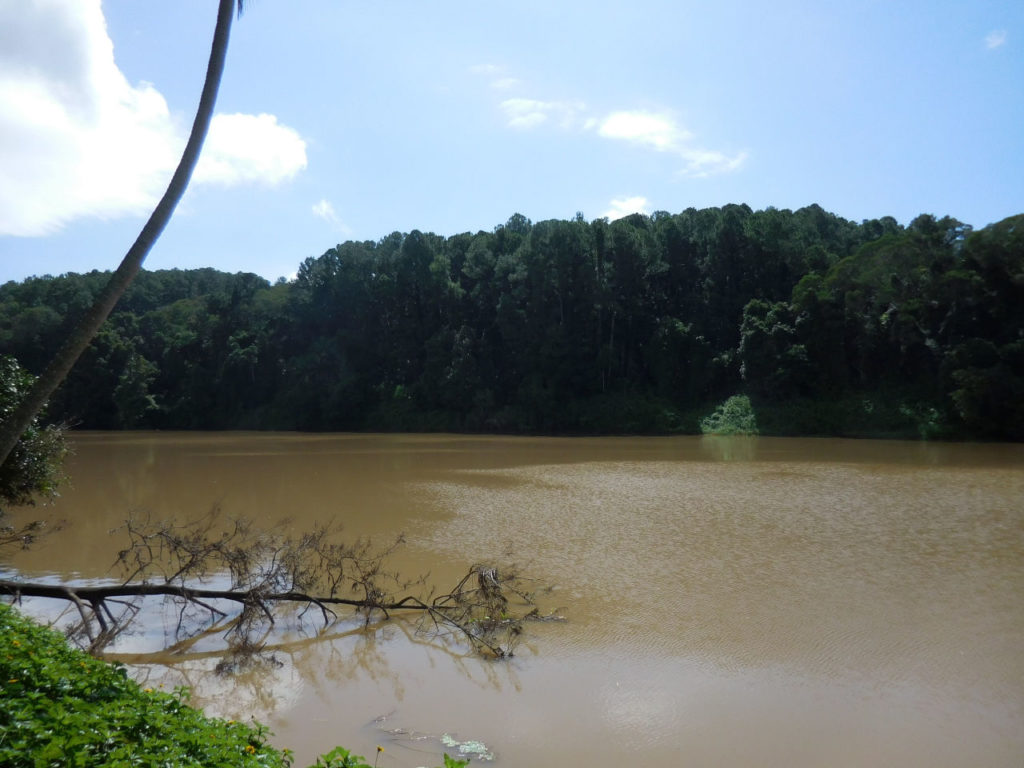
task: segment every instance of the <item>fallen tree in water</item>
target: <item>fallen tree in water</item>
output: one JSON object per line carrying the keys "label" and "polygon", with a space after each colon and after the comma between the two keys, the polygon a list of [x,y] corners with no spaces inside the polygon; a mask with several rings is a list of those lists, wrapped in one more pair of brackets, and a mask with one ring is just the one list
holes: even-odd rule
{"label": "fallen tree in water", "polygon": [[427,591],[424,578],[408,581],[386,569],[387,556],[405,541],[401,536],[384,549],[375,548],[367,539],[348,544],[338,541],[338,527],[328,524],[296,537],[283,534],[283,525],[269,531],[256,528],[247,520],[222,520],[216,510],[201,520],[185,523],[131,519],[123,526],[129,545],[118,554],[116,564],[125,574],[119,583],[79,585],[0,580],[0,592],[19,600],[27,597],[66,600],[77,609],[78,619],[67,632],[94,653],[103,650],[132,625],[146,597],[165,597],[178,605],[177,637],[190,636],[218,628],[228,636],[231,649],[250,652],[260,644],[255,640],[274,626],[280,605],[303,606],[298,619],[314,608],[326,627],[339,618],[337,608],[345,607],[360,612],[367,626],[376,613],[388,619],[392,612],[419,614],[422,630],[456,634],[482,654],[496,658],[512,657],[525,621],[557,618],[541,615],[533,592],[515,570],[487,565],[474,565],[452,588],[440,594]]}

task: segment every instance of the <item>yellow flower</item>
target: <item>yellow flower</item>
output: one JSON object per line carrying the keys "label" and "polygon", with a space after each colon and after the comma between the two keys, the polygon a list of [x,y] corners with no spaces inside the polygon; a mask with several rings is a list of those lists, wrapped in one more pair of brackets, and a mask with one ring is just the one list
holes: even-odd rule
{"label": "yellow flower", "polygon": [[10,684],[17,683],[19,679],[15,678],[11,678],[13,679],[9,679],[8,682]]}
{"label": "yellow flower", "polygon": [[145,693],[152,693],[154,689],[150,687],[147,687],[143,689]]}
{"label": "yellow flower", "polygon": [[228,720],[226,724],[231,725],[235,724],[236,721],[232,719],[233,720]]}
{"label": "yellow flower", "polygon": [[256,752],[256,748],[250,744],[245,747],[245,751],[249,754],[253,754]]}

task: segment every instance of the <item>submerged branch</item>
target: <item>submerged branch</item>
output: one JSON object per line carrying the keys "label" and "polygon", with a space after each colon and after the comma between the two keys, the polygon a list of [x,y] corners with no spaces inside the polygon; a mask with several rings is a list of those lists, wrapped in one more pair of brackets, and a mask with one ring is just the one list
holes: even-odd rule
{"label": "submerged branch", "polygon": [[[77,609],[81,622],[72,629],[94,653],[102,650],[130,625],[145,598],[162,597],[179,603],[177,637],[195,636],[219,625],[237,649],[252,649],[254,640],[275,625],[275,609],[282,604],[302,605],[299,620],[312,608],[318,609],[325,628],[340,618],[335,608],[348,607],[364,614],[364,625],[369,628],[374,611],[389,619],[392,611],[421,616],[420,632],[451,633],[485,655],[497,658],[511,656],[522,632],[522,621],[541,618],[533,593],[524,589],[525,581],[513,570],[501,570],[489,565],[473,565],[447,594],[425,594],[425,579],[406,580],[385,568],[388,556],[405,541],[401,535],[385,548],[376,548],[364,539],[349,545],[336,541],[337,527],[328,523],[298,537],[285,535],[283,524],[270,531],[256,529],[246,520],[221,520],[216,509],[202,519],[184,524],[131,519],[123,527],[130,544],[116,558],[127,577],[121,584],[73,585],[0,580],[0,595],[65,600]],[[109,604],[121,603],[125,608],[116,616]],[[213,587],[209,580],[227,581],[231,586]],[[235,603],[237,610],[227,610],[223,602]]]}
{"label": "submerged branch", "polygon": [[[270,605],[283,602],[302,603],[320,608],[325,628],[339,617],[328,607],[341,605],[366,610],[396,611],[417,612],[429,615],[437,626],[445,625],[463,632],[473,643],[500,658],[512,653],[511,644],[495,642],[493,630],[506,626],[514,637],[519,630],[513,628],[523,619],[557,618],[540,617],[536,609],[517,619],[506,614],[504,618],[476,617],[466,601],[470,591],[448,594],[427,603],[412,595],[386,602],[375,599],[312,595],[297,591],[269,593],[256,589],[220,589],[187,587],[171,584],[154,584],[140,583],[94,586],[74,586],[7,580],[0,580],[0,595],[8,595],[17,600],[28,597],[67,600],[76,607],[83,621],[83,627],[95,651],[100,640],[104,646],[112,640],[114,631],[122,629],[123,618],[115,616],[107,603],[122,602],[120,598],[160,596],[178,598],[184,601],[183,605],[194,604],[209,611],[211,623],[224,618],[229,614],[209,604],[209,600],[225,600],[237,603],[243,607],[257,608],[271,625],[275,622]],[[92,631],[94,623],[99,625],[99,633]],[[482,608],[482,604],[473,604],[473,608]],[[132,617],[138,611],[132,606]]]}

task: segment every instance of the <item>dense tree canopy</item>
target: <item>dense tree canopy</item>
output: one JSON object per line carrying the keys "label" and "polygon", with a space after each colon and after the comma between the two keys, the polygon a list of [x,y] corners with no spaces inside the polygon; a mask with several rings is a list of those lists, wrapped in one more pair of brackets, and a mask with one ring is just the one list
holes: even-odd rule
{"label": "dense tree canopy", "polygon": [[[443,237],[418,231],[391,234],[376,242],[345,242],[301,263],[295,281],[272,284],[256,276],[203,270],[142,272],[51,404],[52,416],[88,428],[375,430],[439,430],[564,433],[696,431],[699,418],[735,393],[749,395],[762,432],[785,434],[861,434],[1024,439],[1024,214],[975,231],[953,219],[921,215],[905,228],[890,218],[854,223],[812,206],[795,211],[731,206],[588,222],[581,217],[533,223],[518,214],[492,231]],[[12,354],[30,371],[37,371],[105,281],[105,273],[27,279],[0,287],[0,352]]]}

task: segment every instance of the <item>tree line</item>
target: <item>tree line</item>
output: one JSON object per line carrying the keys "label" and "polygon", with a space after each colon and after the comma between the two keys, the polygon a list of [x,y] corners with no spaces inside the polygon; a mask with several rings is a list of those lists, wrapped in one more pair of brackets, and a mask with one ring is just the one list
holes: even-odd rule
{"label": "tree line", "polygon": [[[533,222],[518,214],[493,230],[444,237],[416,230],[388,235],[379,241],[345,242],[301,263],[295,280],[271,283],[253,274],[227,274],[210,269],[142,271],[50,403],[49,417],[85,428],[377,430],[560,433],[693,433],[703,415],[735,393],[749,395],[763,432],[779,434],[872,435],[998,439],[1024,439],[1024,214],[976,230],[950,217],[919,216],[904,227],[890,217],[854,223],[813,205],[796,211],[728,206],[588,221],[582,218]],[[37,374],[110,277],[96,272],[29,279],[0,286],[0,350]]]}

